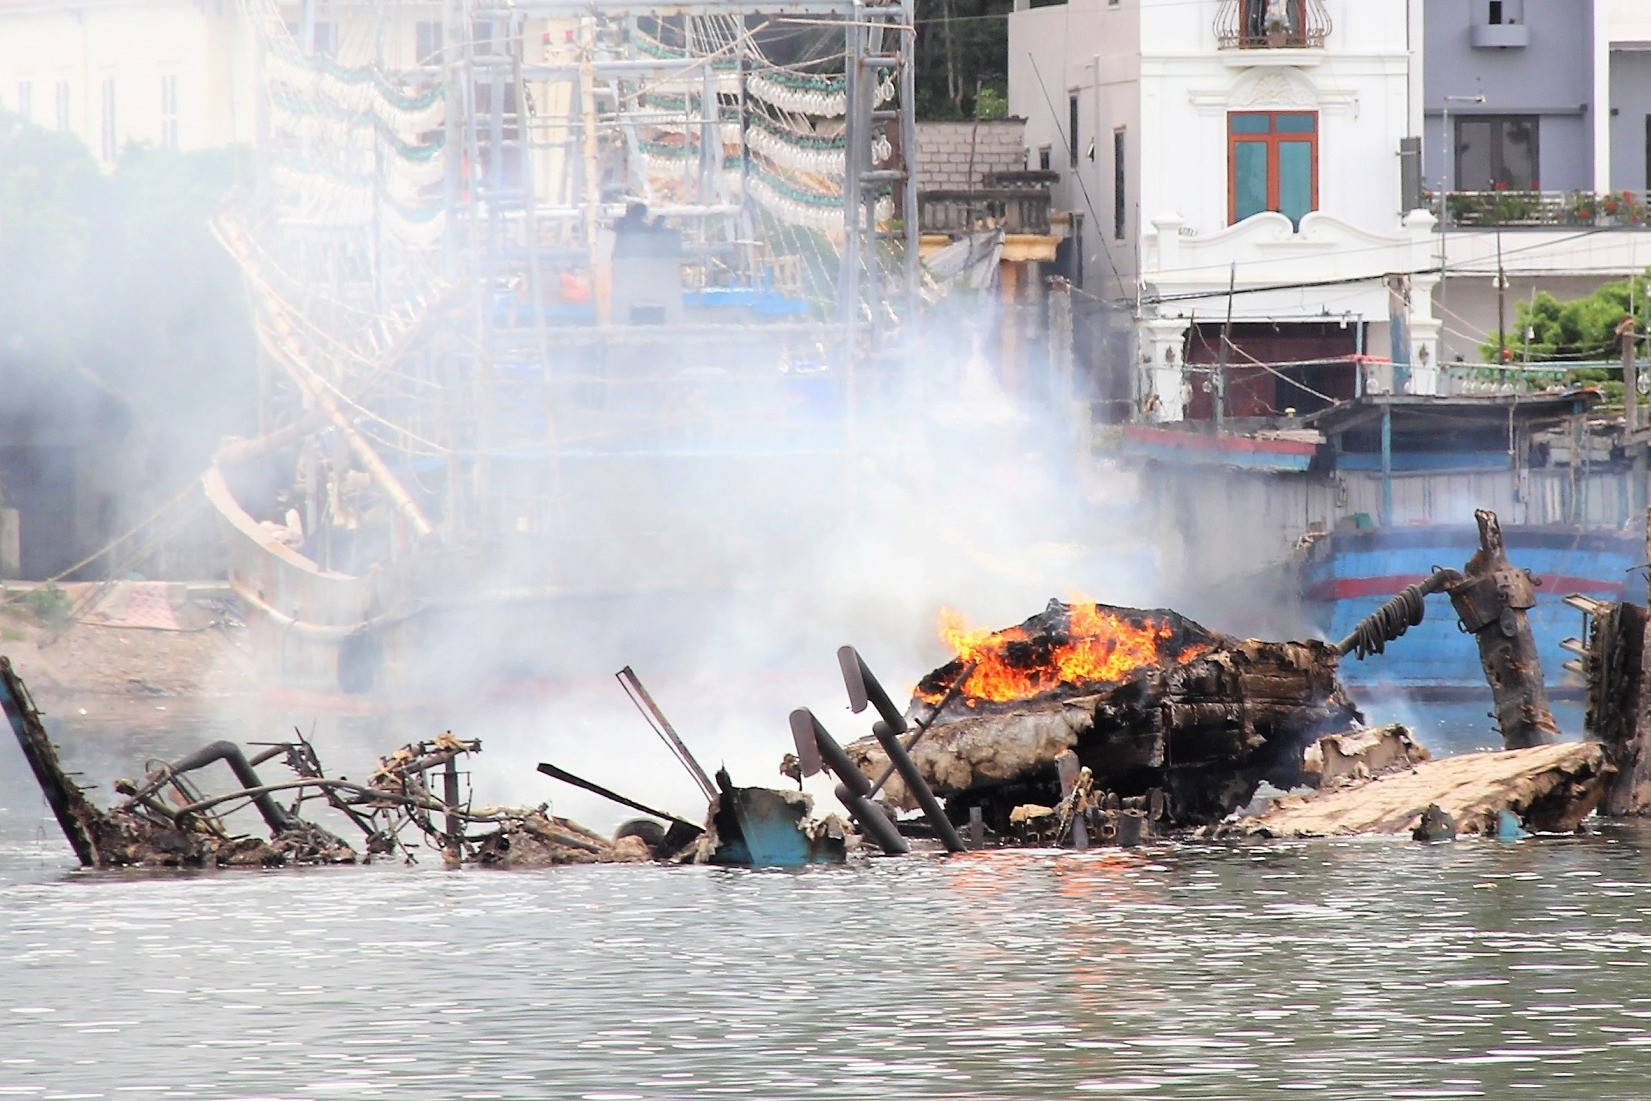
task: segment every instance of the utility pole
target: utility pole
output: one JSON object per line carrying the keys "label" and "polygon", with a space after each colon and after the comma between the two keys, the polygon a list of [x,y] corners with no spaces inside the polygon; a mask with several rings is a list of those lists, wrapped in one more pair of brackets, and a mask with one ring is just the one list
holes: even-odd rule
{"label": "utility pole", "polygon": [[1447,266],[1446,235],[1448,224],[1447,190],[1451,179],[1450,151],[1452,147],[1452,136],[1450,130],[1450,106],[1451,102],[1483,104],[1485,99],[1482,93],[1473,96],[1447,95],[1441,96],[1442,112],[1441,158],[1438,195],[1439,269],[1438,296],[1442,314],[1446,293],[1446,270]]}
{"label": "utility pole", "polygon": [[1226,394],[1226,377],[1231,339],[1233,304],[1236,281],[1236,261],[1232,261],[1230,267],[1226,322],[1221,337],[1216,375],[1214,382],[1214,416],[1216,435],[1221,435],[1224,429]]}
{"label": "utility pole", "polygon": [[1636,356],[1635,352],[1636,324],[1635,317],[1631,314],[1623,318],[1616,329],[1621,355],[1624,390],[1624,413],[1626,437],[1631,444],[1638,431],[1638,389]]}
{"label": "utility pole", "polygon": [[1499,347],[1498,356],[1498,366],[1505,366],[1509,358],[1506,328],[1506,298],[1507,280],[1503,266],[1501,233],[1499,227],[1496,233],[1497,261],[1497,274],[1496,278],[1497,294],[1498,338]]}

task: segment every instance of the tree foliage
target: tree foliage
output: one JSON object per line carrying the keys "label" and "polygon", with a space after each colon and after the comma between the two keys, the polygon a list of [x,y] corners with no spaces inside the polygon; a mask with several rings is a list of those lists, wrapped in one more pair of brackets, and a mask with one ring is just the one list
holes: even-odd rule
{"label": "tree foliage", "polygon": [[42,378],[44,373],[78,373],[123,400],[145,442],[145,469],[131,472],[135,484],[169,491],[203,468],[220,436],[248,429],[256,404],[256,369],[250,310],[235,263],[210,235],[209,220],[245,175],[245,155],[227,149],[193,153],[129,146],[112,172],[104,173],[77,137],[31,125],[0,111],[0,333],[0,367],[22,377]]}
{"label": "tree foliage", "polygon": [[[1548,292],[1540,291],[1531,300],[1517,302],[1517,324],[1506,336],[1506,346],[1514,359],[1526,359],[1526,330],[1531,330],[1527,357],[1533,362],[1615,359],[1618,353],[1617,327],[1626,317],[1644,312],[1647,286],[1651,286],[1651,272],[1634,279],[1606,282],[1587,297],[1561,302]],[[1495,360],[1503,343],[1493,338],[1479,347],[1487,362]]]}
{"label": "tree foliage", "polygon": [[987,88],[998,98],[987,97],[987,110],[995,110],[997,103],[1007,104],[1007,17],[1014,0],[917,0],[915,11],[917,26],[917,104],[919,117],[939,119],[977,117],[977,100]]}

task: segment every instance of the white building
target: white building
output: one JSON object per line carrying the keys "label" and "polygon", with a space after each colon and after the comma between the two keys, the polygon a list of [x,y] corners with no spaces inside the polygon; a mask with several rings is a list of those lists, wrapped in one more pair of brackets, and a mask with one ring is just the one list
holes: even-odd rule
{"label": "white building", "polygon": [[[1083,0],[1029,9],[1022,0],[1010,21],[1010,109],[1028,118],[1028,147],[1063,175],[1055,202],[1075,214],[1087,294],[1096,304],[1098,382],[1136,419],[1170,421],[1213,417],[1219,376],[1205,367],[1222,359],[1221,331],[1232,320],[1223,415],[1241,417],[1309,411],[1367,388],[1433,392],[1439,327],[1429,307],[1437,260],[1432,216],[1401,208],[1401,142],[1421,132],[1420,68],[1411,64],[1419,37],[1421,0]],[[1401,368],[1360,366],[1350,358],[1360,352],[1394,360]],[[1257,362],[1294,365],[1268,370]]]}
{"label": "white building", "polygon": [[[1430,313],[1433,217],[1403,210],[1399,145],[1421,129],[1422,103],[1412,59],[1421,0],[1071,0],[1055,7],[1021,8],[1010,17],[1009,110],[1028,117],[1029,146],[1064,174],[1056,204],[1073,211],[1084,257],[1085,283],[1104,331],[1099,365],[1134,418],[1166,421],[1213,416],[1220,380],[1202,366],[1222,360],[1222,330],[1232,318],[1223,417],[1305,412],[1369,387],[1429,393],[1435,382],[1437,324]],[[1357,352],[1407,363],[1408,371],[1354,365]],[[1266,371],[1257,362],[1296,364]]]}
{"label": "white building", "polygon": [[83,0],[72,4],[54,0],[0,0],[0,104],[45,128],[77,133],[104,165],[112,165],[128,142],[191,149],[251,143],[257,131],[252,93],[253,51],[240,4],[231,0]]}

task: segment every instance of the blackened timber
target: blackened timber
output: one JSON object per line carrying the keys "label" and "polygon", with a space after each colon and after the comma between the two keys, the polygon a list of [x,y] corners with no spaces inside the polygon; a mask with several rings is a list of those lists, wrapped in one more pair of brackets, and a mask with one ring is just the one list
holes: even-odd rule
{"label": "blackened timber", "polygon": [[0,701],[26,760],[62,831],[82,866],[95,866],[102,861],[95,827],[103,817],[65,772],[22,680],[16,675],[8,658],[0,656]]}
{"label": "blackened timber", "polygon": [[1587,687],[1585,724],[1590,735],[1605,743],[1617,772],[1611,778],[1600,810],[1611,816],[1644,816],[1651,813],[1651,701],[1646,697],[1651,674],[1651,617],[1644,606],[1626,602],[1596,606],[1590,614],[1589,646],[1586,663]]}
{"label": "blackened timber", "polygon": [[1482,546],[1464,567],[1465,580],[1447,589],[1463,627],[1475,636],[1486,678],[1492,690],[1498,724],[1507,750],[1553,743],[1558,733],[1547,697],[1539,658],[1527,611],[1535,605],[1534,583],[1529,573],[1508,562],[1497,515],[1484,509],[1475,511]]}

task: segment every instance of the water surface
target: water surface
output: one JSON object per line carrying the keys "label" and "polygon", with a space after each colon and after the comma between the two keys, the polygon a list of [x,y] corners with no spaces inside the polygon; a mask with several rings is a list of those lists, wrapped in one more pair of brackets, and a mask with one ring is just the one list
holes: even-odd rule
{"label": "water surface", "polygon": [[[1651,1059],[1650,828],[1608,824],[1591,836],[1423,845],[1396,839],[1156,846],[1144,850],[917,857],[794,873],[611,865],[517,872],[443,871],[435,857],[363,868],[166,874],[79,872],[28,778],[8,763],[0,784],[0,1098],[589,1098],[1029,1098],[1512,1097],[1644,1098]],[[130,771],[133,757],[191,749],[208,729],[182,720],[115,744],[71,735],[66,752],[98,779]]]}

